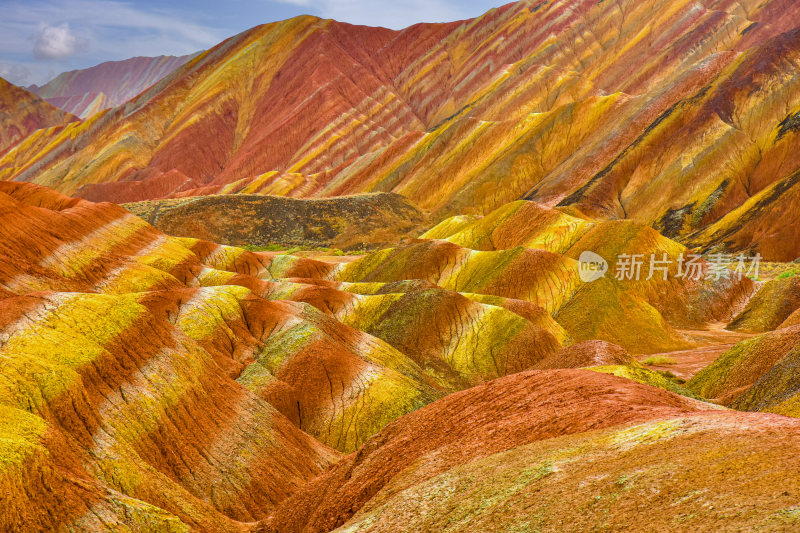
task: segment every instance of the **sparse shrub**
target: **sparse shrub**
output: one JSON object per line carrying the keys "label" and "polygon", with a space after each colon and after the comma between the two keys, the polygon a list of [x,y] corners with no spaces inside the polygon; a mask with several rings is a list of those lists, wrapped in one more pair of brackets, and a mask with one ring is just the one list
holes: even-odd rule
{"label": "sparse shrub", "polygon": [[674,365],[678,363],[676,359],[666,356],[652,356],[645,360],[644,363],[646,365]]}
{"label": "sparse shrub", "polygon": [[686,382],[686,380],[679,377],[673,373],[669,371],[662,370],[658,370],[657,373],[674,382],[680,385],[684,385]]}
{"label": "sparse shrub", "polygon": [[243,249],[250,252],[273,251],[281,251],[286,248],[284,245],[276,244],[261,245],[248,244],[240,247]]}

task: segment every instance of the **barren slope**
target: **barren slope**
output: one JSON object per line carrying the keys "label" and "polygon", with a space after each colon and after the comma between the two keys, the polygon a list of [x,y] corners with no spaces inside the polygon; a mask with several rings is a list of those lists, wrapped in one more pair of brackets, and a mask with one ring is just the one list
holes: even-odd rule
{"label": "barren slope", "polygon": [[798,169],[797,124],[800,102],[796,75],[798,52],[798,3],[785,0],[633,1],[560,0],[544,2],[525,0],[493,10],[478,19],[450,24],[422,24],[400,31],[353,26],[307,17],[256,27],[198,56],[133,101],[82,126],[49,135],[47,143],[25,142],[0,162],[0,177],[46,184],[62,192],[106,200],[140,200],[177,195],[257,193],[307,198],[371,192],[399,192],[438,220],[450,215],[485,214],[521,197],[600,219],[630,218],[704,249],[753,250],[773,260],[794,260],[800,252],[788,229],[794,225]]}

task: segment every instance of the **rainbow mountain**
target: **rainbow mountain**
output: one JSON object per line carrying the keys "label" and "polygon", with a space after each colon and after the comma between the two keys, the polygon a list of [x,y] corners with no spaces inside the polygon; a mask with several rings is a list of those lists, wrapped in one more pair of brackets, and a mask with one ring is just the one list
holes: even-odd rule
{"label": "rainbow mountain", "polygon": [[256,193],[306,198],[370,192],[397,192],[439,220],[454,215],[487,213],[513,200],[525,199],[595,219],[633,219],[701,250],[756,251],[774,261],[794,260],[800,252],[789,228],[797,223],[798,137],[800,102],[797,88],[798,34],[794,27],[800,6],[784,0],[629,1],[562,0],[517,2],[493,10],[476,19],[448,24],[422,24],[400,31],[354,26],[307,16],[253,28],[197,56],[133,100],[61,130],[40,131],[0,158],[0,178],[37,183],[92,200],[129,201],[214,194]]}
{"label": "rainbow mountain", "polygon": [[[800,380],[796,378],[800,341],[800,288],[798,228],[800,3],[777,0],[536,0],[507,4],[473,20],[389,30],[303,17],[256,27],[193,57],[125,103],[78,118],[26,90],[0,82],[0,531],[300,532],[682,530],[796,530],[800,521]],[[583,278],[581,265],[588,250],[601,259],[664,258],[664,276]],[[762,257],[761,273],[739,276],[711,262],[719,252]],[[701,274],[693,278],[680,271],[692,255]]]}

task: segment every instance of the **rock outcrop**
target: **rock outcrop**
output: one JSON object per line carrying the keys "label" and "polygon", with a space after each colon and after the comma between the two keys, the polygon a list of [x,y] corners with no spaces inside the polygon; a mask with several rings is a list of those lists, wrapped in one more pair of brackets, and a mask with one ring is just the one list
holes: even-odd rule
{"label": "rock outcrop", "polygon": [[192,237],[228,245],[241,246],[245,245],[262,246],[273,244],[308,247],[332,247],[342,249],[374,248],[395,243],[422,228],[426,220],[426,216],[401,196],[393,193],[379,193],[337,198],[307,200],[259,195],[224,195],[141,202],[123,206],[164,233],[175,236]]}

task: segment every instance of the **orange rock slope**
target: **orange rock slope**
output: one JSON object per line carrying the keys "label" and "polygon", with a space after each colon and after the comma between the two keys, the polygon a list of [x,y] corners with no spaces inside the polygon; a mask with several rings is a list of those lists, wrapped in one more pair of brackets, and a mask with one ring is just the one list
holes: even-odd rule
{"label": "orange rock slope", "polygon": [[67,123],[78,120],[68,113],[60,110],[35,95],[0,78],[0,156],[16,144],[38,130],[54,128],[45,134],[51,134],[61,130]]}
{"label": "orange rock slope", "polygon": [[[79,121],[14,86],[5,86],[0,196],[0,531],[316,531],[795,530],[798,526],[799,382],[796,378],[800,316],[796,270],[784,265],[773,281],[714,274],[715,266],[701,258],[698,277],[679,276],[678,266],[692,252],[741,251],[783,261],[797,258],[798,78],[800,4],[783,0],[634,1],[538,0],[508,4],[474,20],[391,31],[304,17],[253,28],[193,58],[131,101]],[[349,258],[248,250],[198,239],[241,230],[229,243],[266,244],[274,238],[258,226],[284,233],[358,235],[358,221],[318,207],[365,200],[362,196],[313,203],[303,199],[377,192],[393,201],[361,216],[362,232],[394,220],[382,235],[392,245]],[[609,273],[591,282],[581,276],[580,259],[588,251],[610,262]],[[300,215],[285,226],[270,221],[280,203],[266,195],[289,196]],[[214,234],[195,234],[198,205],[219,208]],[[237,207],[267,204],[254,227],[235,228]],[[639,276],[616,275],[621,257],[644,259]],[[166,235],[148,223],[168,220],[171,211],[184,237]],[[130,209],[92,200],[153,200]],[[702,371],[697,350],[722,356]],[[667,369],[685,355],[685,382]],[[655,258],[668,262],[663,275],[646,270]],[[428,231],[407,236],[430,219]]]}
{"label": "orange rock slope", "polygon": [[709,406],[614,377],[577,369],[519,373],[451,396],[397,421],[286,501],[256,531],[266,532],[447,531],[513,530],[578,531],[602,529],[719,531],[729,529],[791,529],[796,526],[797,464],[790,459],[800,444],[800,421],[777,416],[718,411]]}
{"label": "orange rock slope", "polygon": [[[793,522],[794,462],[789,460],[800,445],[800,427],[796,420],[766,413],[735,413],[695,399],[706,393],[690,381],[691,390],[635,361],[622,347],[596,341],[573,344],[587,335],[628,344],[638,333],[646,350],[697,345],[668,307],[700,329],[754,291],[751,280],[689,283],[662,281],[580,283],[573,248],[607,242],[612,250],[682,252],[682,246],[632,222],[601,222],[552,245],[561,252],[522,247],[476,251],[444,240],[426,238],[350,260],[323,261],[275,252],[253,252],[190,238],[167,237],[120,206],[67,197],[36,185],[0,181],[0,488],[0,530],[299,531],[422,530],[527,527],[555,529],[646,523],[708,530],[729,527],[779,527]],[[559,215],[524,202],[503,210],[528,209],[542,216],[515,232],[496,226],[512,243],[538,234],[540,224],[565,222]],[[431,229],[441,237],[454,228],[465,246],[472,236],[486,243],[478,229],[465,233],[460,217]],[[586,331],[577,312],[611,308],[596,330]],[[777,376],[773,397],[795,391],[777,365],[760,369]],[[739,373],[751,384],[757,370]]]}
{"label": "orange rock slope", "polygon": [[[470,385],[523,369],[561,347],[567,335],[547,314],[521,304],[519,313],[430,286],[354,285],[323,280],[337,265],[271,253],[256,253],[196,240],[167,237],[118,206],[70,198],[31,184],[0,183],[0,359],[0,407],[3,411],[0,445],[0,482],[4,494],[0,530],[153,527],[160,530],[234,531],[267,516],[277,504],[339,458],[339,451],[350,452],[396,418]],[[436,317],[436,329],[419,331],[420,309]]]}
{"label": "orange rock slope", "polygon": [[400,31],[355,26],[306,17],[255,27],[196,57],[128,104],[47,136],[47,143],[31,138],[0,161],[0,177],[49,185],[64,193],[100,200],[139,200],[159,197],[245,192],[312,198],[364,192],[398,192],[440,220],[452,214],[484,214],[521,197],[599,219],[631,218],[699,248],[758,251],[772,260],[794,260],[800,251],[789,229],[797,223],[798,121],[800,95],[795,74],[800,50],[796,26],[800,5],[787,0],[656,0],[652,1],[530,0],[502,6],[474,20],[444,24],[422,24]]}

